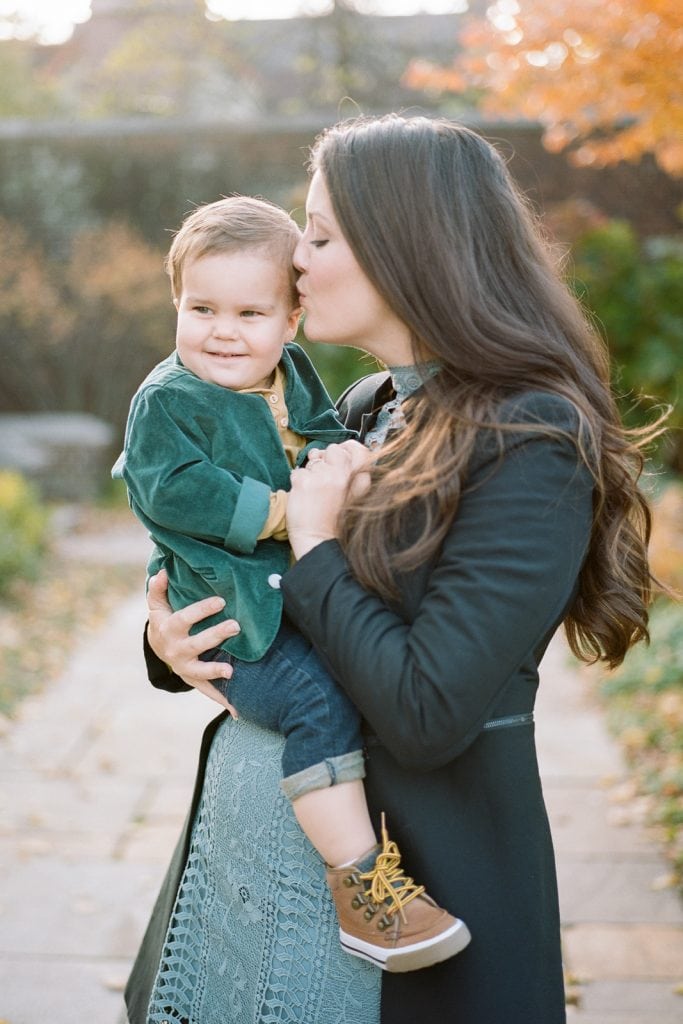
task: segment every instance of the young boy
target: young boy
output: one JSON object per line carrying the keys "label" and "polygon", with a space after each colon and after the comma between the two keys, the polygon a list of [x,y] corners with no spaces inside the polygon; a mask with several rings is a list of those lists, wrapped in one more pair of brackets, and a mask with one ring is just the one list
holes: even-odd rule
{"label": "young boy", "polygon": [[227,660],[234,666],[230,681],[214,680],[243,717],[285,736],[282,786],[305,833],[329,865],[328,878],[339,914],[342,945],[350,952],[393,972],[428,966],[459,952],[470,939],[465,925],[442,910],[400,869],[400,854],[383,829],[383,849],[379,849],[368,812],[362,780],[365,774],[359,718],[354,706],[326,672],[311,646],[283,617],[279,580],[291,562],[284,517],[291,468],[302,464],[311,448],[351,440],[305,352],[293,342],[300,314],[292,256],[301,234],[294,221],[281,209],[262,200],[234,196],[199,208],[187,217],[173,241],[166,263],[177,313],[176,351],[150,372],[132,400],[123,451],[112,472],[126,481],[131,507],[156,542],[147,573],[168,570],[170,603],[175,610],[214,593],[220,595],[242,632],[203,657],[210,661]]}

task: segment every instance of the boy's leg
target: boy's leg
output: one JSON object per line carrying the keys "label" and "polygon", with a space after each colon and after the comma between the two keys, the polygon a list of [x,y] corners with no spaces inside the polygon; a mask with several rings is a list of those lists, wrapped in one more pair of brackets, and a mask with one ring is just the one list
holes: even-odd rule
{"label": "boy's leg", "polygon": [[[292,797],[292,806],[302,828],[328,864],[327,877],[339,917],[341,943],[347,951],[390,971],[409,971],[432,965],[459,953],[471,939],[466,925],[436,904],[421,886],[405,873],[399,848],[390,840],[383,822],[382,847],[376,844],[361,778],[340,782],[336,766],[354,770],[345,749],[353,751],[360,742],[358,714],[312,650],[291,664],[290,678],[302,677],[290,692],[284,721],[289,736],[283,759],[284,773],[283,787]],[[327,753],[327,757],[302,770],[294,771],[299,750],[308,751],[311,760]],[[322,740],[322,750],[308,747],[307,731],[312,729],[315,742]],[[278,650],[281,657],[291,656],[296,649],[285,644]]]}
{"label": "boy's leg", "polygon": [[362,780],[355,780],[308,791],[292,801],[292,808],[303,831],[329,866],[337,867],[357,861],[376,846],[376,837],[369,814]]}
{"label": "boy's leg", "polygon": [[347,951],[390,971],[407,971],[434,964],[460,951],[470,939],[466,926],[439,907],[403,872],[399,850],[383,830],[383,847],[378,847],[368,811],[362,779],[364,775],[359,716],[354,706],[324,668],[311,645],[285,621],[276,640],[262,661],[253,663],[235,662],[233,676],[224,686],[227,697],[244,717],[285,736],[282,785],[302,828],[328,865],[327,877],[339,916],[341,941]]}
{"label": "boy's leg", "polygon": [[[273,645],[261,661],[249,663],[231,659],[234,669],[232,679],[220,681],[220,688],[243,717],[266,728],[277,731],[285,737],[282,787],[304,832],[327,863],[336,866],[354,861],[376,844],[376,836],[369,817],[362,780],[365,772],[359,717],[354,706],[325,670],[308,641],[285,620]],[[218,656],[230,658],[224,651]]]}

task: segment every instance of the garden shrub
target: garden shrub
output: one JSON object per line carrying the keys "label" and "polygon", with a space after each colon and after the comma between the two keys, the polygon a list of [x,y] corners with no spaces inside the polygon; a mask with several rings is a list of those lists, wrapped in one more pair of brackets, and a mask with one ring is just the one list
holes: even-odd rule
{"label": "garden shrub", "polygon": [[163,270],[163,254],[145,242],[125,223],[100,224],[78,230],[70,238],[68,248],[56,259],[42,246],[32,241],[23,225],[0,217],[5,258],[0,266],[0,333],[3,349],[3,372],[0,376],[0,407],[6,412],[88,412],[113,425],[122,438],[131,396],[153,365],[174,349],[175,315],[171,301],[169,282]]}
{"label": "garden shrub", "polygon": [[[639,426],[653,419],[652,404],[674,406],[668,422],[669,431],[658,452],[661,459],[677,472],[683,472],[683,318],[683,240],[676,238],[652,238],[641,242],[630,225],[624,221],[612,220],[588,230],[575,239],[573,245],[573,284],[584,305],[591,311],[608,343],[615,369],[614,380],[624,420],[629,426]],[[646,396],[654,401],[639,401],[640,396]]]}
{"label": "garden shrub", "polygon": [[652,568],[655,574],[673,592],[658,596],[650,612],[650,645],[639,644],[630,652],[621,667],[603,679],[601,688],[611,728],[618,737],[640,792],[648,797],[650,809],[649,820],[656,825],[673,869],[673,879],[683,887],[683,609],[678,598],[683,587],[683,485],[678,481],[671,481],[658,492],[653,505],[654,519],[650,550]]}
{"label": "garden shrub", "polygon": [[[621,667],[607,677],[603,684],[603,691],[608,694],[633,694],[643,690],[657,695],[670,688],[679,689],[683,696],[683,615],[680,603],[661,598],[652,607],[650,621],[651,644],[642,643],[634,647]],[[680,726],[683,730],[683,705]]]}
{"label": "garden shrub", "polygon": [[640,793],[649,800],[649,821],[658,828],[660,839],[672,868],[672,883],[683,889],[683,617],[679,603],[661,597],[653,608],[650,622],[651,646],[639,645],[631,652],[622,666],[603,680],[602,687],[610,726],[618,738]]}
{"label": "garden shrub", "polygon": [[0,470],[0,595],[5,594],[14,580],[21,578],[34,578],[46,546],[48,518],[47,511],[40,501],[34,488],[18,473]]}

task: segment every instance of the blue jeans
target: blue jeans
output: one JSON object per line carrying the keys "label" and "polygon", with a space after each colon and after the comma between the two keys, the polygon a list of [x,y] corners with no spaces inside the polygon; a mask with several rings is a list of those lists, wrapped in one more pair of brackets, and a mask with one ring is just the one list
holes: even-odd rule
{"label": "blue jeans", "polygon": [[286,740],[282,760],[283,779],[281,784],[285,794],[291,801],[310,791],[365,777],[359,712],[321,663],[314,649],[287,619],[283,618],[278,634],[263,658],[255,662],[241,661],[219,648],[203,653],[201,659],[207,661],[224,661],[233,665],[233,676],[228,680],[220,679],[212,681],[244,718],[262,727],[282,734]]}

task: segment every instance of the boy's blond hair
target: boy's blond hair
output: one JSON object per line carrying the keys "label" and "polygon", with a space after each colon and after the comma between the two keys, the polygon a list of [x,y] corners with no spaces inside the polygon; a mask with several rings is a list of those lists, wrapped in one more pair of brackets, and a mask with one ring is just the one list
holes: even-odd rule
{"label": "boy's blond hair", "polygon": [[220,253],[233,253],[245,250],[262,252],[282,267],[285,272],[293,309],[299,305],[296,283],[297,275],[292,262],[294,250],[301,236],[300,230],[292,218],[282,209],[269,201],[245,196],[231,196],[196,208],[186,217],[174,238],[165,262],[165,268],[170,277],[174,300],[179,298],[182,292],[182,274],[187,263],[209,255]]}

